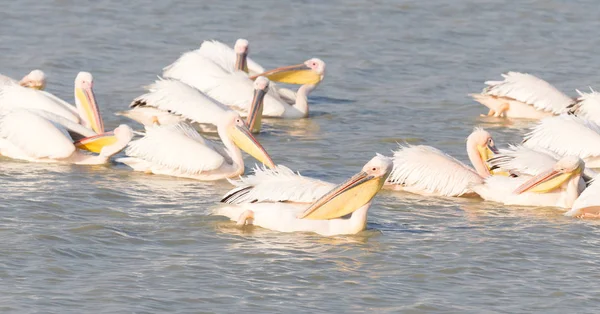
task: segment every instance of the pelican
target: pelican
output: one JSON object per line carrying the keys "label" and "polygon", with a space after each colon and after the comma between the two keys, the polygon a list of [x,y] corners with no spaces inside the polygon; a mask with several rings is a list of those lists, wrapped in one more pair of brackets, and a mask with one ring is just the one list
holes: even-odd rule
{"label": "pelican", "polygon": [[282,232],[312,232],[327,236],[350,234],[355,234],[365,229],[367,221],[367,213],[373,198],[381,188],[392,169],[393,165],[390,159],[381,155],[377,155],[366,164],[360,172],[338,186],[319,180],[303,177],[282,166],[272,170],[256,170],[255,175],[233,182],[237,187],[225,195],[221,202],[228,203],[214,210],[213,214],[225,216],[241,225],[250,224]]}
{"label": "pelican", "polygon": [[147,127],[146,135],[142,138],[131,142],[125,152],[128,157],[115,160],[127,165],[137,171],[181,177],[207,181],[235,177],[244,173],[244,163],[240,148],[267,166],[274,167],[274,163],[264,149],[252,135],[239,115],[231,110],[222,115],[217,125],[219,135],[225,147],[224,149],[204,139],[198,132],[185,122],[173,125],[158,125]]}
{"label": "pelican", "polygon": [[119,126],[109,135],[115,139],[111,144],[102,145],[98,155],[91,155],[80,150],[74,142],[69,132],[77,132],[81,129],[80,125],[49,112],[37,109],[27,109],[17,108],[4,111],[0,117],[0,154],[7,157],[35,162],[53,162],[91,165],[92,164],[103,164],[109,161],[110,157],[121,151],[133,137],[133,131],[126,125]]}
{"label": "pelican", "polygon": [[571,209],[563,215],[570,217],[585,218],[600,218],[600,183],[594,182],[585,189],[579,196],[575,201]]}
{"label": "pelican", "polygon": [[546,118],[541,121],[524,137],[523,144],[524,146],[535,149],[540,148],[548,150],[560,156],[578,156],[584,160],[588,168],[600,168],[600,126],[591,121],[574,116],[568,115],[561,115],[561,116]]}
{"label": "pelican", "polygon": [[[163,69],[163,77],[179,80],[196,88],[222,103],[228,105],[243,115],[247,115],[251,99],[249,92],[252,88],[252,80],[242,71],[232,71],[225,69],[205,56],[198,49],[183,54],[178,60]],[[291,105],[269,94],[265,96],[264,103],[263,116],[270,117],[290,118],[291,119],[308,117],[308,107],[307,96],[320,82],[324,78],[325,64],[322,60],[314,58],[309,60],[302,64],[280,68],[263,73],[261,76],[265,76],[271,80],[294,84],[303,84],[298,91],[295,103]]]}
{"label": "pelican", "polygon": [[0,86],[11,84],[17,84],[24,87],[28,87],[33,89],[42,90],[46,87],[46,77],[44,72],[38,69],[35,69],[28,74],[23,77],[20,81],[15,80],[7,76],[0,74]]}
{"label": "pelican", "polygon": [[418,194],[446,196],[458,196],[469,195],[473,193],[469,186],[475,184],[482,183],[485,178],[491,175],[490,171],[486,165],[485,161],[492,157],[497,151],[492,137],[487,131],[476,127],[467,139],[466,147],[469,158],[474,168],[470,168],[456,159],[433,147],[421,145],[415,146],[401,146],[399,150],[395,152],[393,157],[394,169],[389,177],[385,188],[389,189],[406,191]]}
{"label": "pelican", "polygon": [[597,124],[600,124],[600,93],[597,92],[590,88],[590,93],[587,93],[576,90],[579,95],[575,102],[568,106],[568,114],[592,121]]}
{"label": "pelican", "polygon": [[478,102],[489,108],[488,116],[515,118],[540,119],[546,117],[563,113],[574,101],[573,99],[558,90],[549,83],[530,74],[515,72],[509,72],[506,74],[502,74],[504,81],[488,81],[484,83],[488,86],[479,94],[469,94]]}
{"label": "pelican", "polygon": [[567,156],[562,158],[550,168],[532,177],[525,176],[521,177],[492,176],[485,179],[482,184],[476,184],[472,186],[472,190],[478,194],[484,199],[510,205],[541,206],[548,206],[564,208],[571,208],[576,199],[586,186],[581,174],[586,165],[580,158],[573,156]]}
{"label": "pelican", "polygon": [[[183,82],[172,79],[160,79],[147,87],[148,93],[135,98],[130,105],[132,109],[118,113],[147,126],[151,126],[157,123],[161,125],[177,124],[183,121],[189,120],[194,123],[198,123],[203,131],[211,131],[222,120],[222,116],[232,109],[208,96],[197,89]],[[261,77],[252,83],[253,88],[248,117],[249,126],[254,133],[259,132],[261,125],[261,119],[264,97],[269,86],[269,80]]]}

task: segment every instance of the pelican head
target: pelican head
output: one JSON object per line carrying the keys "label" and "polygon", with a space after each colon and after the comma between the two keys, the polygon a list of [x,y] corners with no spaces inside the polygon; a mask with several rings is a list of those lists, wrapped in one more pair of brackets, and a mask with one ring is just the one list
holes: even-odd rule
{"label": "pelican head", "polygon": [[348,180],[335,188],[307,208],[298,218],[303,219],[310,219],[323,220],[339,218],[351,213],[371,202],[372,198],[377,194],[387,179],[393,167],[392,159],[378,154],[363,167],[361,172],[357,173]]}
{"label": "pelican head", "polygon": [[236,112],[230,111],[224,115],[223,121],[218,127],[219,134],[223,134],[233,142],[238,147],[255,158],[256,159],[271,168],[275,168],[275,165],[266,151],[258,141],[252,134],[240,116]]}
{"label": "pelican head", "polygon": [[262,121],[263,101],[264,97],[268,91],[270,81],[266,77],[260,76],[254,82],[254,96],[250,108],[247,119],[247,124],[249,129],[254,133],[259,133],[261,128]]}
{"label": "pelican head", "polygon": [[494,154],[498,154],[498,150],[496,149],[494,141],[490,133],[481,128],[475,128],[472,133],[468,136],[467,141],[466,148],[470,159],[479,175],[483,177],[486,177],[490,175],[489,167],[487,166],[486,161],[494,156]]}
{"label": "pelican head", "polygon": [[21,81],[19,81],[19,85],[39,90],[43,90],[45,88],[46,84],[46,77],[44,72],[38,69],[32,71],[21,79]]}
{"label": "pelican head", "polygon": [[559,187],[575,175],[579,175],[585,167],[584,161],[575,156],[566,156],[559,160],[552,168],[537,175],[518,187],[514,192],[516,194],[520,194],[525,192],[544,193],[549,192]]}
{"label": "pelican head", "polygon": [[303,84],[315,85],[319,84],[324,78],[325,72],[325,62],[317,58],[312,58],[300,64],[282,67],[265,72],[259,75],[265,76],[272,81],[291,84],[305,85]]}
{"label": "pelican head", "polygon": [[99,134],[104,132],[104,126],[96,102],[95,96],[93,92],[93,76],[88,72],[79,72],[75,79],[75,89],[74,91],[76,104],[80,116],[82,120],[82,124]]}
{"label": "pelican head", "polygon": [[239,38],[236,42],[234,46],[234,50],[236,54],[236,61],[235,66],[236,70],[244,71],[244,72],[248,73],[248,68],[246,59],[248,54],[249,48],[249,44],[248,40]]}

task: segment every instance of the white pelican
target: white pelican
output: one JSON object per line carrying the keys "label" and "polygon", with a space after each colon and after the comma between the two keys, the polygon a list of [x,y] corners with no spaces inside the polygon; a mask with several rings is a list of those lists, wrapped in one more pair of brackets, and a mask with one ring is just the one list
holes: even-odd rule
{"label": "white pelican", "polygon": [[41,110],[16,108],[2,112],[0,119],[0,155],[12,158],[36,162],[52,162],[82,164],[104,164],[114,155],[122,150],[132,138],[134,132],[126,125],[122,125],[116,128],[109,136],[115,139],[111,144],[101,146],[98,156],[85,153],[78,149],[68,131],[78,132],[82,127],[75,123],[49,112]]}
{"label": "white pelican", "polygon": [[563,113],[574,100],[558,90],[550,84],[530,74],[515,72],[509,72],[506,74],[502,74],[504,81],[488,81],[484,83],[488,85],[480,94],[470,94],[474,99],[490,109],[488,116],[516,118],[540,119],[546,117]]}
{"label": "white pelican", "polygon": [[386,157],[378,155],[366,164],[360,172],[336,187],[333,184],[300,176],[281,166],[272,170],[256,170],[256,174],[232,183],[239,186],[224,196],[222,202],[229,203],[214,210],[214,214],[228,217],[239,225],[250,224],[282,232],[313,232],[327,236],[347,234],[355,234],[365,229],[367,221],[367,213],[373,198],[381,188],[392,169],[392,161]]}
{"label": "white pelican", "polygon": [[566,208],[571,208],[573,204],[579,195],[585,188],[585,183],[581,176],[585,164],[580,158],[573,156],[568,156],[562,158],[557,162],[548,170],[542,172],[533,177],[524,176],[520,177],[491,176],[485,179],[484,184],[476,184],[471,187],[473,191],[480,195],[484,199],[510,205],[541,206],[548,206]]}
{"label": "white pelican", "polygon": [[[245,72],[237,71],[232,72],[223,68],[202,54],[198,49],[185,53],[172,64],[163,69],[163,77],[179,80],[196,88],[222,103],[227,105],[238,111],[242,116],[248,113],[251,99],[252,81]],[[263,116],[269,117],[292,118],[303,118],[308,116],[308,106],[307,97],[323,78],[325,69],[325,63],[319,59],[311,59],[302,64],[280,68],[260,74],[274,81],[295,84],[305,84],[298,90],[295,103],[291,105],[269,94],[265,96],[264,103]]]}
{"label": "white pelican", "polygon": [[592,121],[597,124],[600,124],[600,93],[597,92],[591,89],[591,93],[586,93],[576,90],[579,95],[575,102],[568,107],[568,114],[574,115],[578,117]]}
{"label": "white pelican", "polygon": [[[203,131],[211,130],[222,120],[222,116],[232,109],[208,96],[197,89],[179,80],[167,79],[160,79],[147,87],[148,93],[135,98],[130,105],[132,109],[118,113],[149,127],[156,123],[163,125],[175,124],[187,120],[198,123]],[[269,86],[269,79],[261,77],[252,83],[253,88],[250,97],[248,122],[251,129],[257,133],[260,129],[264,97]]]}
{"label": "white pelican", "polygon": [[578,156],[584,160],[588,168],[600,168],[600,126],[591,121],[568,115],[561,115],[561,116],[546,118],[539,122],[529,133],[525,135],[523,142],[524,146],[535,149],[540,148],[548,150],[560,156]]}
{"label": "white pelican", "polygon": [[591,185],[590,185],[582,192],[574,203],[571,209],[563,215],[570,217],[585,218],[600,218],[600,183],[594,181]]}
{"label": "white pelican", "polygon": [[244,162],[240,148],[267,166],[275,167],[270,157],[259,143],[252,135],[239,115],[231,110],[222,115],[217,126],[219,135],[225,147],[224,149],[204,139],[198,132],[185,122],[173,125],[147,127],[146,135],[141,139],[131,142],[125,152],[128,157],[115,160],[129,166],[136,171],[143,171],[147,173],[160,174],[208,181],[234,177],[244,173]]}
{"label": "white pelican", "polygon": [[406,191],[418,194],[449,196],[460,196],[474,193],[468,188],[473,184],[480,183],[491,174],[485,162],[497,152],[492,136],[487,131],[476,127],[467,139],[466,148],[470,161],[475,169],[470,168],[456,159],[433,147],[421,145],[415,146],[405,146],[396,151],[393,156],[394,168],[389,178],[385,188],[389,189]]}
{"label": "white pelican", "polygon": [[10,84],[17,84],[21,86],[27,87],[39,90],[43,90],[46,85],[46,77],[44,72],[38,69],[35,69],[28,74],[23,77],[20,81],[15,80],[7,76],[0,74],[0,86]]}

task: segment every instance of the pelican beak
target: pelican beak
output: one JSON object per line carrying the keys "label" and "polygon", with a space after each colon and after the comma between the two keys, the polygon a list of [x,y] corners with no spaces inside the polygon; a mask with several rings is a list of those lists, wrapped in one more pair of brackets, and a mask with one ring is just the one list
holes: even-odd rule
{"label": "pelican beak", "polygon": [[115,136],[113,132],[106,132],[106,133],[84,138],[80,140],[75,142],[74,145],[79,149],[81,149],[96,153],[100,153],[101,149],[105,146],[115,144],[118,140],[116,136]]}
{"label": "pelican beak", "polygon": [[569,172],[563,172],[552,169],[541,173],[534,177],[529,180],[517,188],[513,193],[516,194],[521,194],[525,192],[546,193],[551,191],[559,187],[570,178],[574,175],[581,172],[581,168],[577,168],[573,171]]}
{"label": "pelican beak", "polygon": [[247,73],[249,72],[247,64],[247,53],[237,53],[236,56],[235,70],[243,71]]}
{"label": "pelican beak", "polygon": [[79,113],[83,121],[85,126],[100,134],[104,133],[104,127],[103,122],[101,117],[96,103],[95,96],[91,87],[76,87],[75,90],[75,96],[77,100],[77,105]]}
{"label": "pelican beak", "polygon": [[262,123],[263,101],[265,94],[266,96],[267,90],[255,89],[253,99],[251,104],[250,111],[248,115],[246,123],[253,134],[254,133],[259,133],[261,128]]}
{"label": "pelican beak", "polygon": [[304,64],[298,64],[289,66],[277,68],[263,73],[258,75],[252,76],[251,79],[254,79],[259,76],[264,76],[272,81],[290,84],[294,84],[301,85],[308,84],[315,85],[319,83],[324,77],[314,71],[309,67]]}
{"label": "pelican beak", "polygon": [[266,165],[271,169],[275,168],[275,164],[262,146],[252,134],[246,126],[238,126],[236,125],[231,128],[229,133],[231,138],[236,145],[250,155],[262,163]]}
{"label": "pelican beak", "polygon": [[373,197],[377,194],[385,182],[386,176],[374,176],[362,171],[355,175],[345,182],[338,186],[311,205],[302,213],[297,218],[302,219],[327,220],[342,217],[353,212],[371,201]]}

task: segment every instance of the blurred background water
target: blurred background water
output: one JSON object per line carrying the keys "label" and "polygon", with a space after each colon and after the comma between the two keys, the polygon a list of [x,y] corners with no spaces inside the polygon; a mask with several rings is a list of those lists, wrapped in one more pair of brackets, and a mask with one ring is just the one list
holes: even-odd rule
{"label": "blurred background water", "polygon": [[[405,193],[381,192],[370,211],[368,230],[358,235],[326,238],[310,234],[282,234],[258,228],[237,228],[231,221],[207,214],[230,186],[227,182],[204,183],[190,180],[134,173],[119,164],[91,167],[25,163],[2,158],[0,165],[0,311],[17,313],[222,312],[280,313],[289,312],[465,313],[596,312],[600,301],[597,222],[564,218],[557,209],[509,207],[473,199],[426,198]],[[466,162],[465,139],[476,124],[488,128],[500,146],[519,141],[531,123],[480,118],[487,110],[466,95],[481,90],[484,81],[500,79],[500,74],[513,69],[538,75],[574,97],[576,88],[599,87],[596,48],[600,47],[598,5],[592,0],[458,1],[315,1],[122,1],[22,0],[3,3],[0,13],[0,73],[18,78],[37,67],[48,73],[48,90],[71,102],[73,81],[78,71],[90,71],[95,77],[95,92],[108,129],[125,122],[141,130],[140,126],[112,113],[123,109],[181,53],[198,47],[203,40],[218,39],[232,46],[238,37],[250,40],[252,58],[268,68],[301,62],[315,56],[327,62],[326,79],[311,96],[311,119],[290,121],[267,120],[266,131],[258,137],[275,161],[307,175],[339,183],[355,172],[376,153],[391,154],[399,142],[433,145]]]}

